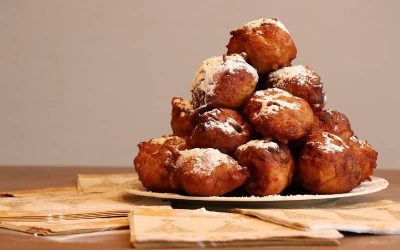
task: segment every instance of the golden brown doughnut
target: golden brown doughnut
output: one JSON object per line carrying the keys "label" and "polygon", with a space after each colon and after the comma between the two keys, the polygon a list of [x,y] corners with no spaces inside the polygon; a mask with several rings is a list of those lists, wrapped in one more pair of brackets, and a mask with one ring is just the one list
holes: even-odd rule
{"label": "golden brown doughnut", "polygon": [[192,95],[192,100],[193,108],[196,109],[205,105],[213,107],[236,108],[242,105],[254,91],[258,81],[258,76],[256,71],[252,66],[247,63],[241,55],[234,54],[234,55],[214,57],[209,58],[203,61],[193,80]]}
{"label": "golden brown doughnut", "polygon": [[349,192],[359,184],[361,179],[361,170],[354,158],[352,150],[341,138],[333,134],[320,130],[314,130],[308,137],[300,153],[298,168],[299,179],[302,186],[311,193],[322,194],[332,194]]}
{"label": "golden brown doughnut", "polygon": [[241,166],[249,168],[250,176],[244,186],[245,190],[250,194],[260,196],[272,195],[281,193],[290,183],[292,179],[295,170],[293,158],[289,149],[286,145],[267,140],[252,140],[245,144],[238,147],[235,154],[236,158]]}
{"label": "golden brown doughnut", "polygon": [[195,148],[188,150],[182,151],[176,162],[176,163],[173,173],[174,186],[184,191],[190,195],[199,196],[220,196],[232,191],[242,185],[248,177],[248,169],[239,165],[236,160],[229,156],[220,152],[219,150],[209,148],[203,149]]}
{"label": "golden brown doughnut", "polygon": [[277,88],[271,88],[266,90],[262,90],[255,92],[247,103],[244,109],[244,113],[247,117],[250,123],[255,129],[259,133],[266,137],[272,137],[284,143],[298,139],[309,133],[314,123],[314,117],[313,112],[308,103],[303,99],[296,97],[285,91]]}
{"label": "golden brown doughnut", "polygon": [[193,116],[193,110],[192,105],[189,101],[184,99],[180,97],[173,97],[171,102],[172,106],[171,122],[171,126],[173,133],[173,135],[185,137],[189,137],[190,136],[195,125],[195,120]]}
{"label": "golden brown doughnut", "polygon": [[264,87],[267,88],[274,87],[282,89],[290,93],[295,96],[299,97],[307,101],[313,110],[317,111],[322,110],[325,105],[326,98],[321,80],[319,75],[308,67],[301,65],[295,66],[290,66],[282,68],[270,73]]}
{"label": "golden brown doughnut", "polygon": [[321,112],[317,113],[318,115],[319,121],[317,125],[324,131],[337,135],[345,141],[348,141],[350,137],[354,134],[349,121],[346,115],[342,113],[335,110],[322,110]]}
{"label": "golden brown doughnut", "polygon": [[185,140],[183,138],[176,136],[164,136],[159,138],[153,139],[146,142],[142,142],[138,144],[139,151],[137,155],[134,159],[134,165],[140,181],[141,181],[144,187],[151,191],[160,192],[174,192],[178,190],[171,186],[170,177],[170,171],[174,164],[176,159],[179,155],[178,151],[187,149],[188,147]]}
{"label": "golden brown doughnut", "polygon": [[193,132],[192,136],[190,138],[190,143],[192,147],[203,148],[215,148],[221,151],[221,152],[229,154],[234,152],[236,148],[250,140],[252,135],[252,129],[244,120],[238,112],[231,109],[218,108],[202,113],[199,117],[199,121]]}
{"label": "golden brown doughnut", "polygon": [[282,67],[290,65],[292,60],[296,58],[297,50],[295,45],[290,36],[289,32],[283,24],[276,18],[270,19],[259,19],[248,23],[230,33],[232,36],[227,46],[228,50],[227,54],[235,54],[245,52],[247,55],[246,60],[257,70],[259,75],[261,76]]}
{"label": "golden brown doughnut", "polygon": [[356,161],[356,163],[361,169],[361,176],[362,176],[360,181],[370,180],[370,178],[372,175],[377,165],[377,158],[378,154],[372,147],[372,146],[365,141],[359,139],[355,136],[352,136],[348,141],[348,143],[352,150]]}

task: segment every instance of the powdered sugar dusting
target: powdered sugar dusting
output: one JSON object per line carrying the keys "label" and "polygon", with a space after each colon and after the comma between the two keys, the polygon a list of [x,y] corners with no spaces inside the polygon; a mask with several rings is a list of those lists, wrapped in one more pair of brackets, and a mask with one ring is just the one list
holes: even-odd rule
{"label": "powdered sugar dusting", "polygon": [[367,147],[369,148],[370,146],[366,141],[358,139],[357,137],[353,135],[353,137],[352,135],[349,139],[354,142],[359,144],[361,148],[367,148]]}
{"label": "powdered sugar dusting", "polygon": [[278,144],[275,142],[269,141],[271,142],[267,142],[263,140],[254,140],[247,142],[247,143],[240,146],[239,146],[237,150],[243,151],[249,147],[253,147],[259,149],[267,149],[265,150],[272,149],[278,150],[280,149]]}
{"label": "powdered sugar dusting", "polygon": [[326,132],[322,132],[322,137],[323,135],[324,141],[322,142],[309,142],[306,144],[316,144],[319,149],[324,152],[329,153],[342,152],[347,148],[349,148],[341,138],[333,134]]}
{"label": "powdered sugar dusting", "polygon": [[218,129],[222,131],[227,134],[238,134],[238,132],[235,128],[234,126],[241,126],[237,121],[229,117],[226,121],[223,121],[215,119],[221,112],[221,110],[219,109],[214,109],[212,110],[204,113],[204,115],[209,115],[207,116],[211,118],[205,123],[204,124],[204,128],[207,129]]}
{"label": "powdered sugar dusting", "polygon": [[[300,98],[295,97],[289,93],[283,90],[276,88],[269,88],[271,89],[256,91],[252,98],[252,99],[257,102],[261,103],[261,109],[253,115],[256,120],[258,117],[277,113],[283,109],[288,109],[299,110],[301,105],[297,102]],[[290,102],[281,97],[288,97],[294,100]]]}
{"label": "powdered sugar dusting", "polygon": [[202,175],[207,175],[207,176],[211,175],[213,170],[220,165],[224,163],[230,163],[234,160],[227,155],[220,152],[219,150],[211,148],[195,148],[193,149],[181,151],[181,155],[178,158],[176,162],[176,167],[180,167],[188,163],[194,164],[193,165],[191,172]]}
{"label": "powdered sugar dusting", "polygon": [[204,104],[208,103],[208,99],[214,95],[217,84],[214,78],[219,73],[227,72],[232,75],[241,70],[245,70],[247,72],[251,74],[256,82],[258,81],[258,75],[256,70],[250,65],[246,62],[242,56],[237,54],[232,55],[213,57],[209,58],[203,61],[200,67],[196,73],[193,82],[193,94],[199,96],[204,96]]}
{"label": "powdered sugar dusting", "polygon": [[[294,66],[284,67],[269,74],[269,80],[274,83],[274,87],[282,88],[284,87],[294,79],[296,80],[298,85],[304,85],[312,83],[315,85],[315,83],[320,81],[320,79],[318,75],[310,69],[305,66],[301,65],[296,65],[298,66]],[[319,85],[323,85],[320,82]]]}
{"label": "powdered sugar dusting", "polygon": [[269,19],[260,18],[260,19],[255,20],[248,23],[241,27],[246,27],[250,29],[257,28],[261,26],[266,24],[270,24],[274,25],[283,30],[289,34],[290,34],[288,30],[284,25],[284,24],[280,22],[277,18]]}
{"label": "powdered sugar dusting", "polygon": [[325,112],[331,115],[334,115],[334,110],[328,109],[329,110],[325,110]]}

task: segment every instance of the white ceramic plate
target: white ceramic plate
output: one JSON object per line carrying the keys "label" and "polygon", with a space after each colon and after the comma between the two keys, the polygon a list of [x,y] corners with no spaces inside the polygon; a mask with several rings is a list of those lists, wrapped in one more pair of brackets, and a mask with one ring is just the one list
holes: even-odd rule
{"label": "white ceramic plate", "polygon": [[320,195],[304,194],[306,195],[272,195],[260,197],[255,196],[237,197],[223,197],[225,196],[217,197],[216,196],[210,197],[206,197],[190,196],[171,193],[162,193],[152,192],[145,189],[139,181],[136,182],[133,189],[126,190],[128,193],[140,196],[159,198],[167,200],[184,202],[183,201],[214,203],[232,203],[246,205],[244,204],[267,203],[285,203],[308,204],[328,202],[339,198],[359,196],[368,194],[380,191],[388,187],[389,183],[384,178],[372,177],[370,181],[366,181],[362,183],[357,187],[351,191],[347,193],[338,194]]}

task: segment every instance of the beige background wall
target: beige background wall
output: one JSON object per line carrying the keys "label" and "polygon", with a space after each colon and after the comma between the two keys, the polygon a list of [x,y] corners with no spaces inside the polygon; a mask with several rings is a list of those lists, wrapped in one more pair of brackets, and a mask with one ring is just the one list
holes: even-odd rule
{"label": "beige background wall", "polygon": [[328,106],[345,112],[351,120],[354,129],[361,138],[367,138],[379,151],[379,168],[400,168],[400,147],[399,76],[400,14],[398,1],[41,1],[0,1],[0,164],[59,165],[131,165],[137,142],[169,132],[170,98],[177,95],[189,97],[190,84],[194,73],[201,61],[207,57],[224,53],[229,36],[229,31],[252,19],[274,16],[279,17],[290,30],[299,52],[295,63],[307,64],[322,74],[328,98]]}

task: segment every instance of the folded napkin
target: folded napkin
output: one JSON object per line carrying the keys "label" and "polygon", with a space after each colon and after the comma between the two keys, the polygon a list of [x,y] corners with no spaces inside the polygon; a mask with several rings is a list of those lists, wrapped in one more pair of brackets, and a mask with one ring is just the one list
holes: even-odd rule
{"label": "folded napkin", "polygon": [[313,232],[290,228],[239,214],[206,211],[205,209],[192,210],[180,209],[166,209],[158,207],[135,207],[129,215],[130,233],[130,240],[134,247],[139,248],[156,248],[189,247],[226,246],[255,246],[278,245],[338,245],[338,239],[344,237],[336,230],[326,230]]}
{"label": "folded napkin", "polygon": [[341,231],[359,233],[384,234],[400,234],[400,203],[385,200],[363,203],[350,205],[323,207],[295,209],[233,209],[233,211],[242,214],[254,216],[263,220],[298,229],[313,231],[335,229]]}
{"label": "folded napkin", "polygon": [[3,228],[42,236],[59,235],[73,234],[104,231],[128,228],[129,225],[127,217],[118,217],[116,218],[105,218],[85,219],[69,220],[47,221],[0,221],[0,228]]}
{"label": "folded napkin", "polygon": [[127,189],[133,188],[134,184],[138,179],[137,173],[117,173],[115,174],[78,174],[77,179],[77,184],[78,188],[81,193],[94,193],[109,192],[110,190]]}
{"label": "folded napkin", "polygon": [[171,209],[170,204],[157,199],[128,195],[121,189],[126,188],[131,188],[133,182],[137,181],[137,175],[130,173],[125,174],[83,174],[78,175],[77,183],[78,187],[74,186],[23,190],[4,192],[0,193],[0,228],[4,228],[33,234],[46,236],[51,235],[66,235],[91,232],[97,232],[117,229],[128,228],[128,214],[131,209],[136,206],[160,206],[165,209]]}
{"label": "folded napkin", "polygon": [[112,192],[100,193],[80,194],[61,196],[27,197],[15,198],[6,198],[0,199],[0,220],[28,220],[69,219],[102,218],[106,217],[127,216],[130,210],[135,206],[170,206],[168,202],[163,202],[158,199],[149,198],[131,195],[126,195],[124,191],[116,191]]}
{"label": "folded napkin", "polygon": [[33,197],[54,196],[64,196],[75,195],[79,192],[76,186],[66,186],[64,187],[52,187],[44,188],[32,189],[28,189],[12,191],[4,192],[0,192],[0,198],[9,197]]}

